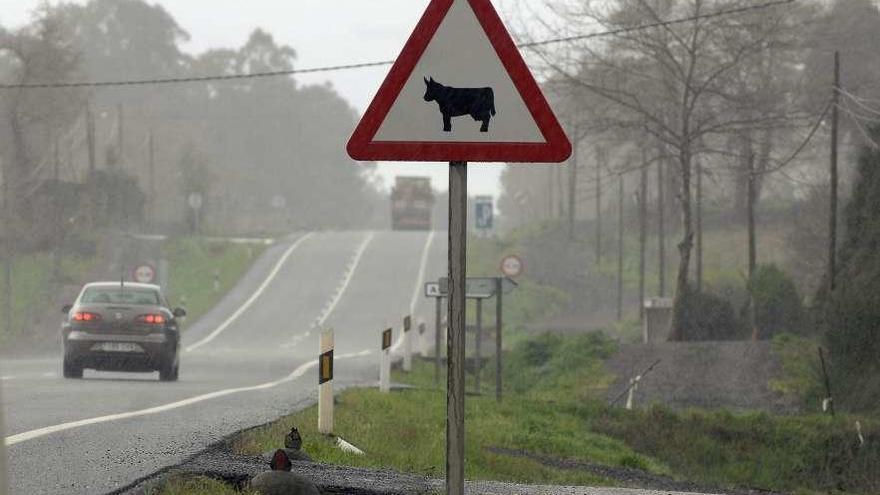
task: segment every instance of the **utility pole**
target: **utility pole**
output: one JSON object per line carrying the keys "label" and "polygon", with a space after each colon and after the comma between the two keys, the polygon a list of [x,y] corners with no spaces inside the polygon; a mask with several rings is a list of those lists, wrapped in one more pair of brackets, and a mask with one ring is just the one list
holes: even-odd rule
{"label": "utility pole", "polygon": [[86,110],[86,124],[87,142],[88,162],[90,175],[96,171],[96,157],[95,153],[96,145],[95,126],[94,117],[90,104]]}
{"label": "utility pole", "polygon": [[596,212],[595,241],[596,245],[595,249],[596,261],[597,266],[601,264],[602,252],[602,178],[601,173],[605,160],[604,149],[600,148],[597,151],[597,159],[595,173],[596,195]]}
{"label": "utility pole", "polygon": [[150,225],[151,229],[155,229],[156,221],[156,204],[155,171],[155,158],[154,135],[151,129],[148,136],[148,163],[149,185],[149,210]]}
{"label": "utility pole", "polygon": [[830,171],[830,212],[828,265],[829,293],[835,291],[836,271],[837,220],[838,214],[838,189],[839,185],[838,170],[839,111],[840,85],[840,52],[835,50],[834,59],[834,83],[832,101],[831,146]]}
{"label": "utility pole", "polygon": [[117,142],[116,146],[117,156],[117,161],[116,165],[118,169],[122,169],[124,161],[123,157],[124,155],[124,111],[122,103],[117,103]]}
{"label": "utility pole", "polygon": [[665,297],[666,293],[666,275],[665,271],[666,265],[666,247],[665,206],[665,185],[664,162],[663,157],[658,161],[657,176],[657,181],[658,203],[657,207],[658,221],[658,255],[659,297]]}
{"label": "utility pole", "polygon": [[61,259],[64,240],[64,236],[62,232],[62,211],[63,207],[62,202],[60,175],[60,161],[59,138],[55,134],[53,145],[53,188],[55,188],[53,203],[53,226],[55,243],[56,243],[53,255],[52,275],[50,284],[60,280],[61,270]]}
{"label": "utility pole", "polygon": [[578,162],[579,134],[579,128],[575,124],[573,136],[575,137],[573,144],[573,152],[569,166],[569,174],[568,179],[569,183],[568,208],[569,239],[574,240],[574,234],[576,217],[577,175]]}
{"label": "utility pole", "polygon": [[695,203],[696,253],[696,287],[698,292],[702,292],[703,282],[703,190],[702,185],[703,168],[699,155],[695,161],[695,171],[696,175],[695,182]]}
{"label": "utility pole", "polygon": [[643,150],[643,161],[640,173],[640,182],[638,198],[639,200],[639,268],[639,314],[640,322],[644,321],[646,261],[647,221],[647,200],[648,172],[647,153]]}
{"label": "utility pole", "polygon": [[624,177],[621,173],[619,176],[619,190],[618,219],[618,251],[617,255],[618,259],[617,278],[617,317],[618,321],[623,321],[623,279],[624,231],[624,221],[625,201],[624,197],[625,191]]}

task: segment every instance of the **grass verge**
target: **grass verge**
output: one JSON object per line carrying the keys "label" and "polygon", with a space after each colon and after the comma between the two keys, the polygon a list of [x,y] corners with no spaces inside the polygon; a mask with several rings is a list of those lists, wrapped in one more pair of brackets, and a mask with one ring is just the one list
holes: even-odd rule
{"label": "grass verge", "polygon": [[[168,241],[163,247],[163,254],[169,262],[170,270],[168,294],[173,303],[183,306],[187,309],[187,322],[195,322],[216,304],[227,292],[233,288],[265,248],[261,245],[244,245],[207,241],[195,238],[182,238]],[[215,288],[215,276],[218,283]]]}
{"label": "grass verge", "polygon": [[[525,458],[497,454],[489,449],[502,449],[620,468],[631,468],[701,484],[732,488],[754,488],[792,493],[834,492],[860,494],[880,493],[880,475],[874,467],[880,464],[880,423],[875,419],[840,415],[836,418],[814,415],[780,417],[764,413],[735,414],[724,411],[674,411],[659,405],[636,411],[609,408],[601,398],[611,378],[603,369],[602,361],[614,351],[615,344],[599,334],[566,336],[548,335],[523,340],[505,357],[505,402],[498,404],[492,396],[467,397],[466,475],[468,479],[550,484],[607,485],[615,482],[595,475],[586,469],[559,469]],[[245,454],[257,454],[280,447],[285,433],[293,426],[299,427],[305,439],[304,448],[319,462],[392,469],[435,477],[443,477],[445,429],[445,393],[433,389],[433,371],[429,363],[418,363],[411,374],[396,372],[395,379],[417,388],[384,395],[373,389],[350,390],[340,395],[336,413],[336,433],[368,453],[362,457],[341,452],[316,431],[317,410],[313,407],[241,435],[234,441],[234,449]],[[854,425],[858,419],[865,442],[860,445]]]}
{"label": "grass verge", "polygon": [[256,492],[247,491],[241,492],[230,486],[216,480],[200,476],[172,476],[159,487],[146,490],[144,495],[257,495]]}

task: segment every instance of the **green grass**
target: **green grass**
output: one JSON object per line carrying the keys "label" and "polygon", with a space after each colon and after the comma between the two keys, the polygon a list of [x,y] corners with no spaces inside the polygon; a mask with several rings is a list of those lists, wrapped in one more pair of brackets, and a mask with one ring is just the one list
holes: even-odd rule
{"label": "green grass", "polygon": [[[194,238],[183,238],[169,241],[163,246],[163,253],[169,262],[170,270],[168,295],[173,304],[185,307],[188,313],[187,322],[195,322],[216,304],[241,278],[264,248],[260,246],[247,246],[227,243],[209,242]],[[214,285],[216,272],[219,283],[216,291]]]}
{"label": "green grass", "polygon": [[[564,340],[549,336],[535,348],[520,344],[508,362],[513,371],[522,362],[541,360],[543,350],[565,346],[568,351],[542,364],[544,372],[532,375],[536,386],[528,387],[529,377],[514,371],[506,375],[509,384],[506,399],[499,405],[486,387],[486,395],[467,398],[466,473],[467,479],[556,484],[604,486],[614,483],[585,471],[555,469],[526,458],[517,458],[488,452],[491,447],[517,450],[615,466],[641,466],[652,472],[664,474],[668,470],[659,462],[639,454],[618,440],[586,430],[579,411],[583,400],[592,400],[609,378],[603,375],[599,358],[609,352],[612,344],[596,335]],[[316,433],[317,410],[313,407],[269,425],[246,432],[233,442],[235,449],[243,453],[256,454],[280,447],[285,433],[296,424],[305,439],[304,449],[318,461],[374,468],[389,468],[435,477],[443,477],[445,462],[445,392],[433,389],[433,368],[428,363],[417,363],[411,374],[396,373],[394,379],[414,384],[418,389],[386,394],[370,389],[350,390],[340,395],[335,417],[337,434],[367,452],[363,457],[344,453],[334,447],[332,442]],[[570,365],[583,364],[577,373],[570,373]]]}
{"label": "green grass", "polygon": [[[839,493],[869,494],[880,492],[880,475],[875,468],[880,462],[880,423],[877,419],[839,415],[836,419],[815,415],[781,417],[763,413],[734,414],[729,412],[693,410],[678,412],[659,406],[633,411],[609,408],[602,398],[611,378],[601,364],[615,349],[615,343],[597,334],[569,336],[547,335],[523,340],[505,356],[505,401],[496,404],[487,383],[483,396],[467,398],[466,475],[469,479],[490,479],[529,483],[596,485],[612,484],[614,480],[600,479],[584,471],[553,469],[531,460],[494,454],[485,449],[495,447],[621,467],[632,467],[653,473],[724,487],[750,487],[797,493],[818,493],[840,485]],[[414,384],[418,388],[384,395],[373,389],[355,389],[341,394],[336,410],[336,433],[367,452],[363,457],[343,453],[316,431],[317,412],[314,407],[238,436],[233,448],[245,454],[257,454],[280,447],[285,433],[295,424],[305,436],[305,450],[320,462],[393,469],[436,477],[443,477],[445,429],[445,392],[433,389],[433,367],[418,361],[412,373],[395,372],[395,380]],[[855,420],[859,421],[868,444],[856,448]]]}
{"label": "green grass", "polygon": [[53,259],[51,253],[37,252],[17,255],[13,258],[11,274],[12,285],[11,310],[11,328],[5,328],[7,316],[5,312],[7,307],[6,292],[6,270],[0,262],[0,344],[7,339],[11,340],[29,331],[34,313],[34,308],[45,308],[54,303],[52,296],[57,282],[82,279],[94,266],[96,259],[71,256],[62,257],[58,281],[53,281],[52,271]]}
{"label": "green grass", "polygon": [[247,495],[256,495],[256,492],[248,491],[239,491],[223,483],[209,478],[197,476],[172,476],[160,487],[145,491],[146,495],[238,495],[242,494]]}

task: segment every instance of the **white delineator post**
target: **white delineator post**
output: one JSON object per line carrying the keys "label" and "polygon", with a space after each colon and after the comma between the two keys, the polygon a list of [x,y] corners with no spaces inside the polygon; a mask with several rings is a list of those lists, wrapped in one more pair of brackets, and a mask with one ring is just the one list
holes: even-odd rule
{"label": "white delineator post", "polygon": [[334,334],[332,329],[327,329],[321,332],[319,355],[318,416],[318,429],[319,433],[326,435],[332,434],[334,427],[334,399],[332,383],[333,377],[333,364]]}
{"label": "white delineator post", "polygon": [[380,367],[379,386],[380,392],[386,393],[390,393],[391,370],[390,347],[392,329],[388,329],[380,333],[381,344],[380,359]]}
{"label": "white delineator post", "polygon": [[404,348],[403,371],[408,372],[412,372],[412,352],[411,317],[407,316],[404,321]]}

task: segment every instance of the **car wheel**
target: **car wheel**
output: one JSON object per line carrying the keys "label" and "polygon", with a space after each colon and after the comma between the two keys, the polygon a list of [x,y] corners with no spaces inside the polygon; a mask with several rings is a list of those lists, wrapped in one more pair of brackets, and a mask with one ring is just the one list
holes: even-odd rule
{"label": "car wheel", "polygon": [[179,363],[176,359],[172,359],[165,363],[159,371],[159,375],[160,381],[169,382],[177,381],[179,373]]}
{"label": "car wheel", "polygon": [[73,379],[81,379],[83,376],[83,368],[72,365],[66,357],[63,363],[63,374],[64,378]]}

